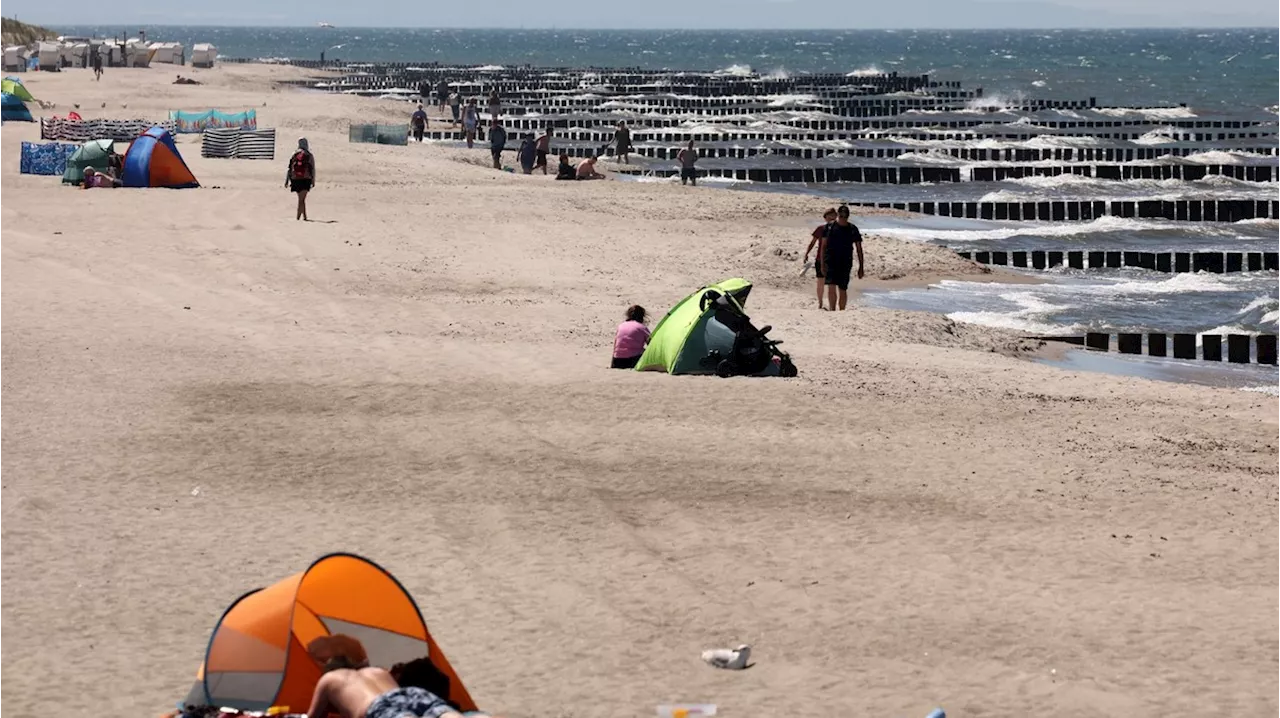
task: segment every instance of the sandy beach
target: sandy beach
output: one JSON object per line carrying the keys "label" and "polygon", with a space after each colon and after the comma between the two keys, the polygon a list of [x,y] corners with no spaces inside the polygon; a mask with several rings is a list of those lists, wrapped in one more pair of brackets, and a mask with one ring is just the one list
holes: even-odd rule
{"label": "sandy beach", "polygon": [[[921,716],[940,705],[952,716],[1256,716],[1278,712],[1277,399],[1261,394],[1060,370],[1031,361],[1037,342],[932,315],[854,307],[842,314],[817,311],[799,258],[825,204],[813,199],[665,183],[561,182],[491,170],[486,149],[349,144],[348,122],[407,122],[410,105],[278,88],[272,81],[303,76],[289,67],[239,65],[187,73],[206,84],[176,87],[168,69],[26,73],[27,87],[63,116],[164,119],[168,110],[257,109],[259,126],[278,128],[275,162],[202,159],[198,134],[177,139],[202,189],[79,191],[17,170],[21,141],[38,141],[39,125],[5,123],[3,145],[3,699],[13,715],[157,716],[186,695],[217,617],[238,595],[298,571],[329,550],[359,553],[389,568],[415,597],[433,634],[482,708],[502,716],[638,718],[671,701],[717,703],[721,716]],[[613,331],[628,304],[642,303],[656,318],[702,284],[737,275],[756,283],[746,307],[756,324],[771,324],[800,369],[798,379],[715,379],[608,370]],[[984,270],[942,249],[869,237],[867,287],[982,277]],[[282,179],[297,136],[308,137],[318,166],[308,223],[298,222]],[[750,642],[756,665],[745,672],[717,671],[699,661],[700,650]]]}

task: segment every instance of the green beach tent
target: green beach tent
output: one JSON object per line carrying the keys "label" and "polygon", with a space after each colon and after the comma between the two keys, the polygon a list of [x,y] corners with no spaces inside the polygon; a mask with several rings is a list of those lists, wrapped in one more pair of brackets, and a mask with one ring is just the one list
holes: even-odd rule
{"label": "green beach tent", "polygon": [[0,81],[0,91],[10,94],[25,102],[31,102],[36,100],[22,83],[20,79],[7,77]]}
{"label": "green beach tent", "polygon": [[79,184],[83,182],[85,169],[91,167],[99,171],[106,171],[109,167],[109,159],[113,149],[113,141],[109,139],[97,139],[85,143],[68,158],[62,180],[63,184]]}
{"label": "green beach tent", "polygon": [[706,286],[689,295],[670,310],[654,328],[645,351],[634,368],[639,371],[664,371],[671,374],[714,374],[715,367],[702,366],[702,360],[713,350],[729,355],[735,339],[735,332],[715,319],[714,299],[723,296],[741,311],[752,286],[746,279],[732,278]]}

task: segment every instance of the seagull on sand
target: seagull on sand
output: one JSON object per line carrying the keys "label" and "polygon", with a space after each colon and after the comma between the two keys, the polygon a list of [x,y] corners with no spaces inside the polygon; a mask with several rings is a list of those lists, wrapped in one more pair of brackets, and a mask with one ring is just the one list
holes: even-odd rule
{"label": "seagull on sand", "polygon": [[749,645],[743,644],[734,649],[713,649],[702,652],[702,659],[711,666],[724,669],[739,670],[746,668],[749,660],[751,649]]}

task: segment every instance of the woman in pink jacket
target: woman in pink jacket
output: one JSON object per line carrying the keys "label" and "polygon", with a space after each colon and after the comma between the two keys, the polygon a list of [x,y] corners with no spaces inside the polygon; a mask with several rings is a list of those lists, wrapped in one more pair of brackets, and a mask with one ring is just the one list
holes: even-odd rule
{"label": "woman in pink jacket", "polygon": [[617,369],[633,369],[644,351],[650,336],[650,331],[644,323],[646,315],[645,309],[638,305],[632,305],[627,309],[624,322],[619,325],[615,338],[613,357],[611,367]]}

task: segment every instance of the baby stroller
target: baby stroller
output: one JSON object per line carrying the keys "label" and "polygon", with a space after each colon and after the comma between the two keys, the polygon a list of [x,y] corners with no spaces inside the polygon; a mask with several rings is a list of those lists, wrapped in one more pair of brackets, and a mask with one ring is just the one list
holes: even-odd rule
{"label": "baby stroller", "polygon": [[732,297],[708,290],[701,299],[703,310],[714,303],[714,320],[734,333],[732,347],[727,356],[717,349],[711,349],[701,362],[703,367],[713,371],[719,377],[744,376],[779,376],[788,378],[798,376],[798,371],[788,354],[777,348],[783,341],[766,338],[772,327],[767,325],[759,329],[755,327],[736,301]]}

